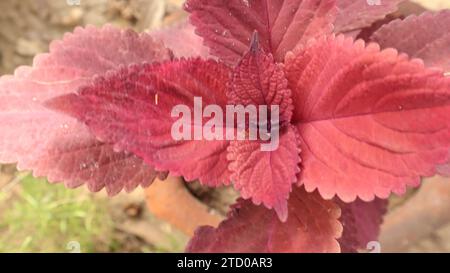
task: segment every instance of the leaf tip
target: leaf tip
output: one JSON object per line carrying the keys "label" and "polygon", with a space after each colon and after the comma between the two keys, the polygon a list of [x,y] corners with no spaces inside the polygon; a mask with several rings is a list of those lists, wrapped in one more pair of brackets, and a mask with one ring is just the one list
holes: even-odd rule
{"label": "leaf tip", "polygon": [[251,38],[250,48],[250,52],[254,53],[258,52],[258,51],[260,47],[259,36],[258,31],[254,30],[254,31]]}
{"label": "leaf tip", "polygon": [[287,221],[288,215],[288,210],[287,201],[284,201],[274,206],[273,208],[275,211],[280,221],[284,223]]}

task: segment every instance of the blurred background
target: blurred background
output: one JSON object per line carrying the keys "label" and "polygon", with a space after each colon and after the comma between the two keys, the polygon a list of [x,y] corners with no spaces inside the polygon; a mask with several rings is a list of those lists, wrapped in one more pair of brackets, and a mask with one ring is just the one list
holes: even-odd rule
{"label": "blurred background", "polygon": [[[74,190],[67,189],[62,185],[49,185],[45,179],[33,178],[28,172],[18,172],[13,165],[0,165],[0,252],[182,252],[190,234],[175,222],[170,224],[151,213],[146,204],[146,198],[155,193],[138,189],[130,194],[123,193],[109,200],[104,192],[91,194],[84,187]],[[181,8],[183,0],[0,0],[0,75],[12,73],[18,65],[30,65],[34,55],[47,51],[50,41],[61,38],[64,32],[72,31],[75,26],[90,24],[100,26],[108,23],[121,27],[144,31],[175,24],[185,19],[186,15]],[[450,182],[438,177],[426,181],[423,189],[411,191],[405,198],[392,198],[387,226],[383,228],[382,243],[387,242],[388,248],[396,251],[425,252],[450,252],[450,200],[450,191],[448,185],[444,189],[438,188]],[[219,193],[204,193],[193,184],[190,190],[217,213],[205,222],[218,222],[226,210],[227,205],[234,199],[235,193],[226,188]],[[415,2],[428,9],[436,10],[450,7],[450,0],[416,0]],[[430,214],[430,211],[438,214],[439,221],[424,226],[423,219],[415,216]],[[403,230],[399,226],[399,222],[416,228],[406,237],[401,234]],[[399,208],[409,201],[414,201],[407,214]],[[170,195],[173,189],[161,189]],[[431,194],[440,194],[440,198]]]}

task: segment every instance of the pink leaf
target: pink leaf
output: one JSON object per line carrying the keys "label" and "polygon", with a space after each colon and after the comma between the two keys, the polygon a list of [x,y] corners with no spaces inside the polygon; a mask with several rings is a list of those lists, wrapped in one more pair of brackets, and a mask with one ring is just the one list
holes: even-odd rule
{"label": "pink leaf", "polygon": [[450,72],[450,10],[446,10],[437,13],[427,12],[419,16],[412,15],[404,20],[396,20],[380,28],[370,39],[377,42],[383,47],[392,47],[402,52],[409,54],[411,57],[423,59],[426,65],[440,67]]}
{"label": "pink leaf", "polygon": [[216,0],[189,0],[185,5],[186,10],[191,13],[191,21],[197,28],[197,33],[205,39],[205,44],[211,49],[211,53],[233,66],[248,49],[252,33],[256,30],[261,36],[262,47],[268,52],[273,54],[276,61],[283,61],[286,53],[311,38],[331,32],[335,13],[335,0],[232,0],[228,1]]}
{"label": "pink leaf", "polygon": [[356,42],[340,36],[324,38],[312,44],[296,56],[289,56],[286,66],[286,73],[291,88],[296,110],[293,117],[300,134],[303,166],[300,176],[300,184],[304,184],[309,192],[317,188],[324,198],[331,198],[336,194],[346,202],[351,202],[358,196],[365,201],[372,201],[374,197],[387,198],[391,192],[403,194],[408,186],[419,186],[421,176],[431,176],[436,173],[435,166],[449,161],[450,131],[450,79],[444,77],[442,71],[426,69],[420,60],[410,60],[404,55],[399,55],[393,49],[380,51],[376,44],[371,44],[366,47],[361,40]]}
{"label": "pink leaf", "polygon": [[279,220],[275,212],[262,206],[257,206],[248,201],[239,200],[233,208],[227,219],[221,223],[217,229],[209,226],[199,227],[187,247],[187,252],[339,252],[340,248],[336,239],[340,237],[342,231],[342,227],[338,220],[340,213],[340,208],[331,201],[325,201],[316,193],[308,193],[302,188],[296,187],[290,197],[288,206],[291,217],[284,223]]}
{"label": "pink leaf", "polygon": [[255,204],[263,203],[267,208],[274,208],[281,220],[286,221],[288,215],[287,204],[287,200],[292,188],[292,184],[297,181],[296,175],[300,170],[298,166],[300,160],[297,134],[295,127],[289,127],[280,132],[279,147],[273,151],[261,151],[261,141],[239,140],[231,142],[228,157],[230,164],[229,168],[232,172],[231,180],[232,180],[236,189],[240,191],[242,197],[246,199],[250,197]]}
{"label": "pink leaf", "polygon": [[199,57],[208,58],[210,57],[209,50],[203,43],[203,39],[199,36],[195,34],[195,30],[194,26],[187,22],[185,22],[178,25],[161,29],[156,30],[151,32],[150,35],[156,40],[162,41],[165,46],[170,49],[176,58],[187,57]]}
{"label": "pink leaf", "polygon": [[342,236],[339,240],[342,252],[355,252],[358,250],[367,248],[367,244],[372,241],[377,241],[380,230],[380,226],[383,221],[383,217],[387,210],[388,201],[383,199],[376,198],[373,202],[364,202],[358,199],[351,203],[336,202],[341,208],[341,216],[340,220],[343,226],[343,232]]}
{"label": "pink leaf", "polygon": [[339,33],[348,32],[361,29],[370,25],[378,20],[384,19],[386,15],[397,11],[399,4],[405,0],[337,0],[337,4],[339,11],[336,20],[334,24],[335,28],[335,33]]}
{"label": "pink leaf", "polygon": [[291,118],[293,109],[291,97],[291,92],[287,86],[287,80],[286,80],[282,64],[275,63],[272,55],[266,53],[259,47],[258,34],[255,32],[254,41],[249,52],[245,54],[236,67],[233,72],[232,78],[229,84],[227,95],[231,104],[248,106],[249,105],[267,105],[269,111],[271,105],[275,105],[279,106],[280,121],[289,122]]}
{"label": "pink leaf", "polygon": [[70,117],[47,109],[41,103],[51,98],[76,91],[79,87],[88,84],[94,75],[103,73],[119,65],[136,62],[160,60],[168,58],[168,52],[155,42],[146,34],[139,35],[131,31],[121,31],[108,25],[100,29],[92,27],[76,28],[73,34],[66,34],[62,41],[53,42],[50,47],[50,53],[38,55],[35,59],[33,67],[22,67],[17,69],[14,76],[3,76],[0,81],[0,163],[18,163],[18,169],[33,170],[34,176],[47,176],[51,182],[64,181],[68,187],[76,187],[86,182],[90,190],[99,191],[105,186],[109,194],[116,194],[123,188],[130,191],[140,184],[149,185],[157,174],[133,154],[114,152],[111,144],[96,141],[95,137],[90,133],[87,127]]}
{"label": "pink leaf", "polygon": [[[131,152],[143,158],[145,162],[155,167],[159,170],[168,170],[173,175],[182,175],[188,180],[193,180],[199,178],[202,183],[214,186],[224,183],[228,183],[228,175],[226,153],[228,141],[218,140],[176,140],[171,133],[172,126],[180,118],[171,116],[173,108],[178,105],[185,105],[190,110],[190,114],[194,113],[194,97],[202,97],[204,106],[214,104],[224,108],[226,101],[225,89],[229,74],[228,69],[214,61],[205,61],[198,59],[182,60],[153,65],[149,64],[134,65],[120,69],[96,80],[92,85],[81,89],[78,93],[57,98],[49,102],[50,106],[72,115],[87,124],[92,131],[103,141],[114,143],[117,149]],[[186,128],[192,139],[194,129],[202,129],[196,121],[192,122],[193,116],[191,115],[187,123],[183,122],[183,127],[188,125],[192,128]]]}

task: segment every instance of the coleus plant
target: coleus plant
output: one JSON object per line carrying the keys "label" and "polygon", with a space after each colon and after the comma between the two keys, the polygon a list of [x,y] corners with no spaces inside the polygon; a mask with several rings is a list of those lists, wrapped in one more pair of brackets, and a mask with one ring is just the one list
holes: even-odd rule
{"label": "coleus plant", "polygon": [[[217,227],[199,227],[188,246],[188,252],[352,252],[365,247],[369,241],[376,240],[390,193],[404,194],[408,186],[419,186],[421,177],[449,173],[450,139],[450,80],[446,73],[450,68],[450,11],[444,11],[392,20],[385,16],[397,10],[400,0],[382,0],[379,5],[370,5],[364,0],[190,0],[185,3],[192,25],[142,34],[119,30],[111,26],[79,28],[50,45],[50,53],[36,56],[32,67],[19,67],[13,74],[0,78],[0,163],[17,163],[19,169],[32,170],[35,176],[46,176],[50,182],[63,182],[70,188],[86,184],[91,191],[105,190],[111,195],[140,186],[149,186],[156,177],[163,179],[166,175],[182,176],[189,181],[197,180],[206,186],[215,187],[232,184],[242,196],[232,207],[227,219]],[[280,131],[279,148],[273,151],[260,151],[259,141],[243,140],[173,140],[170,129],[175,120],[171,115],[173,106],[182,104],[194,109],[193,97],[201,97],[205,105],[280,105]]]}

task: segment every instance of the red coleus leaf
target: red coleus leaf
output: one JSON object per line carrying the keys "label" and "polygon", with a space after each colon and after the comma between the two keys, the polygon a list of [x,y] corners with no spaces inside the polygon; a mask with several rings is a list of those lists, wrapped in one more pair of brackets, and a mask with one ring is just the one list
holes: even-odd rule
{"label": "red coleus leaf", "polygon": [[[209,141],[205,139],[195,140],[177,140],[173,138],[171,130],[174,123],[180,120],[176,117],[172,117],[172,109],[178,105],[185,105],[191,113],[195,113],[194,106],[194,97],[201,97],[205,105],[214,104],[224,108],[226,101],[226,84],[230,70],[214,61],[205,61],[198,59],[183,59],[154,65],[148,64],[134,65],[120,69],[96,80],[92,85],[81,89],[77,93],[54,99],[48,103],[53,108],[58,109],[74,116],[86,123],[99,138],[104,141],[114,143],[117,149],[129,151],[144,159],[144,161],[160,170],[169,171],[174,175],[182,175],[188,180],[199,179],[202,183],[214,186],[230,181],[227,166],[226,152],[229,141]],[[181,119],[186,129],[191,136],[197,125],[191,116],[182,117],[188,120]]]}
{"label": "red coleus leaf", "polygon": [[262,47],[268,52],[273,54],[276,61],[283,61],[286,53],[309,39],[331,32],[335,13],[335,0],[232,0],[228,1],[216,0],[188,0],[185,6],[186,10],[191,13],[191,21],[197,28],[197,33],[204,38],[205,44],[210,48],[212,53],[227,63],[233,65],[244,55],[250,44],[252,34],[255,30],[260,34]]}
{"label": "red coleus leaf", "polygon": [[273,151],[261,151],[261,141],[241,140],[232,141],[229,150],[228,158],[230,162],[229,168],[232,173],[231,179],[243,198],[251,198],[255,204],[263,203],[266,207],[275,209],[281,221],[286,221],[288,214],[288,209],[287,200],[292,188],[292,184],[298,181],[296,175],[300,170],[298,166],[300,162],[298,143],[298,136],[294,127],[289,127],[281,131],[278,148]]}
{"label": "red coleus leaf", "polygon": [[113,69],[118,65],[146,61],[162,60],[169,57],[168,51],[146,34],[139,35],[131,31],[121,31],[109,26],[98,29],[93,27],[77,28],[73,34],[67,34],[62,41],[53,42],[50,47],[50,53],[36,56],[33,67],[19,67],[13,76],[0,77],[0,159],[1,163],[11,163],[18,162],[19,169],[32,170],[35,176],[46,176],[52,182],[63,181],[70,187],[76,187],[86,182],[90,190],[99,191],[105,186],[109,194],[115,194],[123,188],[130,191],[140,184],[147,185],[155,178],[156,172],[144,164],[142,160],[131,154],[114,152],[111,144],[97,141],[85,125],[72,118],[49,110],[41,104],[48,99],[75,91],[79,87],[90,83],[93,76]]}
{"label": "red coleus leaf", "polygon": [[279,116],[280,122],[289,122],[291,118],[293,109],[291,97],[291,92],[287,86],[287,80],[286,80],[282,64],[275,63],[272,54],[266,54],[259,44],[258,34],[255,33],[253,39],[250,51],[246,53],[235,68],[227,91],[228,101],[230,104],[249,106],[247,105],[256,105],[254,106],[264,105],[268,106],[268,110],[270,110],[270,106],[275,105],[279,106]]}
{"label": "red coleus leaf", "polygon": [[[292,183],[296,182],[296,175],[299,170],[298,165],[300,161],[296,129],[292,127],[284,128],[289,122],[292,114],[292,102],[290,97],[291,93],[287,86],[282,64],[275,64],[272,55],[266,53],[260,48],[257,34],[255,32],[250,51],[241,59],[233,72],[227,93],[229,103],[237,105],[250,106],[267,106],[268,113],[266,117],[258,116],[258,124],[249,124],[252,126],[269,128],[266,121],[271,120],[269,127],[282,127],[281,133],[281,137],[272,134],[272,140],[276,138],[279,143],[272,143],[275,149],[261,150],[262,141],[242,140],[233,141],[229,149],[230,170],[232,171],[232,180],[236,189],[240,190],[241,194],[244,198],[252,198],[253,202],[257,204],[263,203],[267,208],[274,208],[283,222],[287,217],[287,199],[292,187]],[[273,121],[277,124],[272,124],[272,106],[279,106],[279,120]]]}
{"label": "red coleus leaf", "polygon": [[217,229],[209,226],[201,227],[196,231],[187,248],[187,252],[339,252],[340,248],[336,239],[340,237],[342,232],[342,227],[338,220],[340,216],[340,209],[334,202],[324,200],[316,193],[308,193],[302,188],[295,187],[289,200],[288,207],[291,217],[284,223],[279,220],[275,212],[262,206],[257,206],[248,201],[240,200],[233,208],[227,219],[221,223]]}
{"label": "red coleus leaf", "polygon": [[394,49],[381,51],[376,44],[365,46],[361,40],[356,42],[340,36],[320,39],[306,48],[300,54],[288,56],[286,66],[286,72],[292,92],[295,109],[293,120],[299,131],[302,154],[302,167],[299,183],[304,185],[309,192],[317,188],[324,198],[331,198],[336,194],[346,202],[352,201],[358,196],[365,201],[372,201],[374,197],[387,198],[391,191],[400,194],[404,193],[407,185],[418,186],[421,176],[430,176],[436,173],[435,166],[449,161],[450,132],[450,79],[444,77],[442,71],[426,69],[420,60],[410,60],[404,55],[398,55]]}
{"label": "red coleus leaf", "polygon": [[387,210],[388,201],[382,199],[376,198],[371,202],[365,202],[358,199],[351,203],[336,202],[341,206],[341,216],[340,220],[343,226],[343,232],[342,236],[339,240],[342,252],[356,252],[361,249],[366,249],[369,243],[377,240],[380,230],[380,226],[383,221],[383,217]]}
{"label": "red coleus leaf", "polygon": [[334,23],[336,33],[348,32],[361,29],[369,26],[373,23],[384,18],[387,15],[394,12],[398,9],[398,5],[405,0],[336,0],[339,11],[335,22]]}
{"label": "red coleus leaf", "polygon": [[450,10],[438,12],[437,13],[427,12],[419,16],[412,15],[404,20],[396,20],[380,28],[370,39],[377,42],[383,47],[392,47],[402,52],[406,53],[415,58],[421,58],[429,66],[438,66],[450,72]]}

